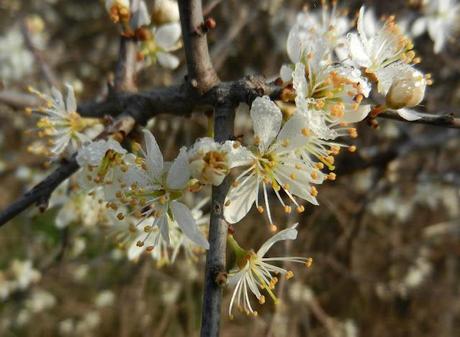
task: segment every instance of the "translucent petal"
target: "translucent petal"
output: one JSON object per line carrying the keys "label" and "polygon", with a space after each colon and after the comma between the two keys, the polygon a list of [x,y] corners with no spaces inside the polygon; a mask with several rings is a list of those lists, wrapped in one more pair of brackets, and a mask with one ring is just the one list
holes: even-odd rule
{"label": "translucent petal", "polygon": [[170,188],[173,189],[181,189],[185,188],[189,180],[191,172],[190,171],[186,150],[185,148],[182,148],[179,154],[172,164],[168,172],[166,185]]}
{"label": "translucent petal", "polygon": [[154,176],[157,180],[160,178],[163,172],[164,163],[163,160],[163,156],[158,145],[155,138],[150,131],[145,129],[144,132],[144,138],[146,150],[146,162],[147,168],[150,174]]}
{"label": "translucent petal", "polygon": [[260,140],[259,147],[260,151],[263,152],[268,148],[276,136],[280,129],[282,120],[282,113],[275,103],[267,96],[266,96],[256,98],[252,104],[250,112],[255,135]]}
{"label": "translucent petal", "polygon": [[171,210],[173,214],[174,219],[185,235],[192,241],[198,245],[206,249],[209,249],[209,244],[203,235],[199,230],[191,212],[188,207],[181,203],[176,201],[172,201],[170,205]]}
{"label": "translucent petal", "polygon": [[226,204],[230,199],[230,203],[228,206],[224,206],[224,216],[226,221],[232,224],[239,222],[249,211],[254,203],[258,192],[258,182],[256,176],[251,176],[244,184],[237,187],[231,187],[229,192],[226,198]]}
{"label": "translucent petal", "polygon": [[155,34],[155,39],[159,47],[165,50],[165,51],[169,51],[173,49],[181,35],[181,28],[179,23],[171,23],[160,26],[156,31]]}
{"label": "translucent petal", "polygon": [[169,69],[176,69],[179,65],[180,63],[179,58],[172,54],[167,52],[159,52],[156,54],[158,61],[158,63],[163,67]]}
{"label": "translucent petal", "polygon": [[263,244],[257,252],[258,257],[263,257],[273,245],[279,241],[290,240],[295,240],[297,237],[297,232],[296,228],[298,224],[295,224],[291,227],[283,230],[279,232],[274,235]]}

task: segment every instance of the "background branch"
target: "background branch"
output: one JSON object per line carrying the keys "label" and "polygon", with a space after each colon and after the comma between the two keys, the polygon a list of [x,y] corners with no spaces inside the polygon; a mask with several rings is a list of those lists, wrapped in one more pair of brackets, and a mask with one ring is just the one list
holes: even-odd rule
{"label": "background branch", "polygon": [[188,79],[190,84],[201,94],[206,92],[219,82],[217,75],[212,65],[209,54],[206,33],[206,29],[204,24],[201,0],[179,0],[179,7],[182,31],[188,71]]}

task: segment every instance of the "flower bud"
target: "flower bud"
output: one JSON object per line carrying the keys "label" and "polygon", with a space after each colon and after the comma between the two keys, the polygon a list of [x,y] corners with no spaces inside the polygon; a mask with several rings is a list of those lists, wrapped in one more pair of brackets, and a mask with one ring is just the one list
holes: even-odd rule
{"label": "flower bud", "polygon": [[410,108],[419,104],[424,98],[427,82],[423,74],[419,71],[412,68],[410,70],[405,72],[399,77],[395,78],[386,96],[386,105],[393,109]]}
{"label": "flower bud", "polygon": [[153,12],[153,20],[155,24],[159,25],[167,23],[173,23],[179,21],[179,11],[177,2],[172,0],[156,0],[154,5]]}
{"label": "flower bud", "polygon": [[189,153],[189,166],[193,177],[197,179],[203,184],[211,184],[215,186],[220,185],[225,177],[229,172],[230,168],[226,151],[222,149],[222,146],[209,138],[203,138],[198,140]]}
{"label": "flower bud", "polygon": [[129,0],[105,0],[105,5],[107,12],[108,12],[111,19],[114,23],[117,23],[121,21],[126,23],[129,19],[130,15],[130,5]]}

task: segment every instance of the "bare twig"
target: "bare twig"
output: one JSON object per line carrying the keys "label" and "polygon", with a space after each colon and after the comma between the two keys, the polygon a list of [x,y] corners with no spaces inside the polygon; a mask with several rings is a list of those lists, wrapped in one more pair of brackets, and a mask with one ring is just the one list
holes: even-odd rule
{"label": "bare twig", "polygon": [[31,33],[28,26],[26,21],[22,19],[21,26],[21,31],[24,38],[25,44],[34,57],[36,62],[39,66],[42,73],[49,85],[57,87],[59,86],[59,82],[57,78],[49,65],[44,58],[41,51],[37,49],[32,39]]}
{"label": "bare twig", "polygon": [[393,111],[386,111],[381,113],[376,117],[395,120],[412,123],[422,124],[426,124],[434,126],[438,126],[443,127],[460,129],[460,119],[454,117],[454,114],[443,114],[439,115],[425,114],[420,114],[421,118],[413,121],[408,121],[402,117],[397,113]]}
{"label": "bare twig", "polygon": [[183,36],[188,72],[188,80],[192,87],[196,89],[198,93],[202,94],[206,92],[216,85],[219,81],[216,73],[212,65],[209,54],[206,33],[206,29],[204,24],[201,0],[179,0],[179,6]]}
{"label": "bare twig", "polygon": [[[114,88],[116,92],[127,92],[136,91],[135,76],[136,78],[136,62],[137,46],[134,37],[126,36],[122,35],[120,38],[120,44],[119,55],[115,71],[115,79]],[[130,0],[130,6],[131,12],[134,13],[139,9],[140,0]]]}

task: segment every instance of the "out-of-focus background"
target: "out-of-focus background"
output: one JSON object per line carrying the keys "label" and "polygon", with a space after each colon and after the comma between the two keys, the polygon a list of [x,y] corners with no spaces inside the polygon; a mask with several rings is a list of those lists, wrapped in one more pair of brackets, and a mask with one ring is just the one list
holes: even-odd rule
{"label": "out-of-focus background", "polygon": [[[290,265],[296,276],[277,285],[282,303],[275,306],[270,301],[258,307],[258,318],[236,315],[233,321],[227,315],[230,291],[225,292],[221,336],[404,337],[454,337],[460,335],[460,132],[456,130],[379,119],[379,129],[372,128],[364,122],[359,125],[359,138],[353,141],[359,150],[355,153],[344,152],[338,157],[336,181],[319,187],[319,206],[306,205],[306,212],[298,216],[286,217],[280,208],[274,207],[280,227],[299,221],[299,238],[295,242],[274,248],[272,253],[314,257],[314,264],[310,270]],[[180,256],[172,266],[158,266],[147,254],[136,263],[129,261],[99,217],[97,205],[56,201],[43,215],[32,209],[0,229],[0,336],[199,336],[203,259],[193,263]],[[29,96],[21,96],[29,85],[46,92],[50,82],[73,84],[80,102],[105,97],[118,52],[119,30],[109,19],[102,1],[84,0],[2,0],[0,6],[0,205],[2,209],[47,173],[45,159],[26,152],[34,137],[25,130],[33,130],[36,122],[18,108]],[[218,25],[208,36],[213,61],[222,79],[231,80],[258,72],[270,78],[277,76],[282,63],[287,61],[284,42],[297,14],[307,3],[312,11],[321,7],[318,1],[240,0],[203,1]],[[432,74],[434,82],[418,110],[431,113],[458,113],[460,100],[460,45],[455,41],[450,41],[441,53],[433,54],[433,43],[426,34],[414,39],[415,48],[422,59],[419,69]],[[188,119],[163,115],[149,124],[169,160],[175,157],[180,145],[191,145],[194,139],[206,134],[207,118],[197,114]],[[270,236],[268,227],[258,212],[254,212],[235,226],[236,236],[245,248],[256,248]],[[154,65],[143,69],[139,76],[139,88],[144,89],[180,82],[185,74],[183,50],[178,50],[182,65],[173,72]],[[381,15],[395,14],[402,24],[410,24],[420,13],[417,1],[363,1]],[[238,112],[236,135],[250,132],[251,123],[247,113],[242,109]],[[352,19],[362,1],[340,1],[339,8],[347,8]],[[62,207],[75,217],[63,226]]]}

